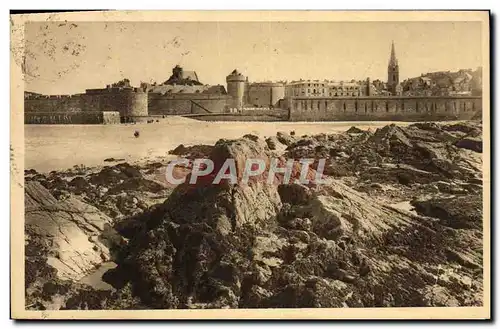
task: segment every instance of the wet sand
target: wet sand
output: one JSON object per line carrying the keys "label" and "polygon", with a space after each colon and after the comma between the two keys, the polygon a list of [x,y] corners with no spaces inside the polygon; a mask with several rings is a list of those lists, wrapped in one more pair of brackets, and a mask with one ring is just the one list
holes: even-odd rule
{"label": "wet sand", "polygon": [[[409,125],[409,122],[207,122],[179,117],[170,117],[161,122],[149,124],[103,125],[25,125],[25,169],[35,169],[40,172],[48,172],[52,170],[62,170],[70,168],[75,165],[98,166],[108,164],[102,161],[107,158],[122,158],[126,161],[131,162],[152,159],[165,156],[178,145],[211,144],[222,138],[230,139],[237,138],[249,133],[264,137],[273,136],[279,131],[289,132],[293,130],[298,136],[325,133],[334,133],[344,131],[354,125],[362,129],[374,129],[393,123],[400,125]],[[140,138],[133,137],[136,130],[140,132]]]}

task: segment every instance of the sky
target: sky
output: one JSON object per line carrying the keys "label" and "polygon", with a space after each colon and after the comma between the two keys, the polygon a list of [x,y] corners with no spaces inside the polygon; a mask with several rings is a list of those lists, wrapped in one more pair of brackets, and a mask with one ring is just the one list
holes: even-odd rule
{"label": "sky", "polygon": [[481,66],[481,22],[74,22],[29,22],[25,30],[25,90],[47,94],[67,94],[84,92],[86,88],[99,88],[127,77],[137,87],[141,81],[161,83],[168,79],[174,66],[179,64],[186,70],[195,70],[203,84],[226,84],[225,78],[232,70],[237,69],[248,77],[250,81],[278,81],[306,79],[350,80],[373,79],[387,80],[387,66],[390,54],[391,42],[394,41],[400,69],[400,80],[435,71],[453,71]]}

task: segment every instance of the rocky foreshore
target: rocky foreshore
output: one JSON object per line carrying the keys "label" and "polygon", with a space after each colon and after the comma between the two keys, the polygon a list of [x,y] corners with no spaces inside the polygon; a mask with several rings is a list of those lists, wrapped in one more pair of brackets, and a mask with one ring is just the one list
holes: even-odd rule
{"label": "rocky foreshore", "polygon": [[[265,138],[248,134],[236,140],[220,140],[214,145],[178,146],[170,154],[188,158],[209,157],[218,167],[226,158],[234,158],[240,176],[246,159],[258,157],[269,163],[269,158],[294,159],[326,159],[325,184],[266,184],[259,180],[244,184],[182,184],[175,187],[166,181],[164,172],[169,160],[132,165],[117,159],[107,159],[106,166],[99,168],[76,167],[69,170],[42,174],[32,170],[25,170],[26,245],[26,309],[100,309],[362,307],[467,306],[483,305],[483,271],[482,126],[478,121],[451,124],[418,123],[403,127],[391,125],[372,131],[352,127],[344,133],[303,136],[284,132]],[[89,284],[83,279],[108,263],[116,264],[101,276],[110,287],[105,289]],[[176,175],[190,176],[190,166],[177,166]],[[307,174],[313,177],[317,168],[317,160]]]}

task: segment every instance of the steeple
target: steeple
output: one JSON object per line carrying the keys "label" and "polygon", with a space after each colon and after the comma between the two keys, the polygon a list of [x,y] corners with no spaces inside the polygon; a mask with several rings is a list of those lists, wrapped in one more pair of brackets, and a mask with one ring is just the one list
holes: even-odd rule
{"label": "steeple", "polygon": [[391,52],[389,64],[389,66],[397,66],[398,64],[397,58],[396,57],[395,50],[394,41],[392,41]]}
{"label": "steeple", "polygon": [[392,95],[396,95],[396,90],[399,83],[399,67],[395,52],[395,50],[394,41],[392,41],[390,58],[388,66],[388,75],[387,84],[388,90]]}

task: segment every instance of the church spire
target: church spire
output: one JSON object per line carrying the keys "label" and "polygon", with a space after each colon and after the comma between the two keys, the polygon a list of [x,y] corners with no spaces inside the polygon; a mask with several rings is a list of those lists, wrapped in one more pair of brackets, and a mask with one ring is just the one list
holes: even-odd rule
{"label": "church spire", "polygon": [[399,84],[399,67],[395,52],[394,41],[392,43],[391,49],[391,53],[389,62],[388,67],[388,75],[387,84],[388,90],[392,95],[396,95],[397,93],[397,87]]}
{"label": "church spire", "polygon": [[392,41],[391,52],[390,60],[389,62],[389,66],[397,66],[398,64],[397,58],[396,57],[395,50],[394,41]]}

